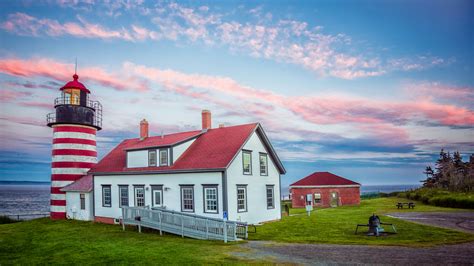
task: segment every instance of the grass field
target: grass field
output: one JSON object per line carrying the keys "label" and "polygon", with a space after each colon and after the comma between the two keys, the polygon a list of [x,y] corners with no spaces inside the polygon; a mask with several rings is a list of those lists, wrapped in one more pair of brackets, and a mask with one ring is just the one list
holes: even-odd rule
{"label": "grass field", "polygon": [[[0,224],[0,265],[13,264],[104,264],[142,264],[146,263],[163,264],[205,264],[254,263],[233,257],[229,253],[245,250],[237,243],[224,244],[224,242],[193,240],[170,235],[161,236],[153,231],[140,234],[135,230],[130,229],[125,232],[118,226],[68,220],[52,221],[46,218],[31,221],[8,224]],[[396,211],[395,204],[399,199],[393,198],[380,198],[362,201],[361,206],[318,209],[309,217],[303,215],[284,217],[281,221],[266,224],[257,228],[257,234],[250,234],[251,240],[268,240],[282,242],[306,243],[355,244],[370,244],[417,246],[424,246],[474,241],[474,235],[450,230],[421,225],[381,216],[383,222],[395,223],[399,234],[376,238],[363,235],[353,235],[356,223],[366,223],[369,216],[373,213],[381,214]],[[415,211],[451,211],[457,209],[451,209],[418,204]]]}
{"label": "grass field", "polygon": [[138,233],[130,230],[123,232],[120,226],[115,226],[88,222],[70,221],[52,221],[46,218],[25,222],[0,225],[0,265],[15,264],[29,265],[34,264],[126,264],[143,264],[147,263],[158,264],[221,264],[251,262],[239,260],[228,255],[228,251],[235,251],[240,249],[236,243],[226,244],[222,242],[193,240],[170,235],[160,236],[156,232]]}
{"label": "grass field", "polygon": [[[283,217],[281,221],[265,224],[257,228],[257,234],[250,234],[249,237],[253,240],[269,240],[281,242],[306,243],[354,244],[418,246],[428,246],[440,244],[450,244],[470,241],[474,241],[474,235],[451,230],[417,224],[396,219],[384,216],[383,214],[390,212],[402,211],[407,212],[414,211],[418,212],[437,211],[459,211],[460,209],[445,208],[427,205],[417,202],[414,210],[403,209],[398,211],[395,205],[401,199],[395,198],[377,198],[362,201],[360,206],[353,206],[323,209],[319,209],[313,212],[310,217],[306,216],[304,209],[291,209],[289,214],[304,214],[296,216]],[[378,238],[365,236],[364,234],[354,235],[356,224],[366,224],[370,215],[374,213],[378,214],[383,222],[395,224],[398,234]],[[368,228],[362,228],[362,232],[366,231]]]}

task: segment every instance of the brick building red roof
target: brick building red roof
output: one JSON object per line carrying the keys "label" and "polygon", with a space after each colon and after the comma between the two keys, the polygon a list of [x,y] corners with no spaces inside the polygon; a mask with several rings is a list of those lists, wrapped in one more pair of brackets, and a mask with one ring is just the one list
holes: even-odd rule
{"label": "brick building red roof", "polygon": [[[124,140],[88,172],[94,174],[103,173],[158,172],[198,170],[221,169],[225,169],[230,163],[254,131],[261,130],[258,123],[249,124],[210,129],[206,132],[196,131],[185,132],[155,137],[150,137],[142,141],[138,138]],[[142,149],[161,146],[170,146],[196,136],[196,139],[172,166],[129,168],[126,167],[126,151],[132,149]],[[270,144],[268,144],[271,150],[270,154],[274,159],[281,172],[284,174],[285,170]]]}
{"label": "brick building red roof", "polygon": [[92,191],[93,184],[92,175],[86,175],[84,176],[72,183],[62,188],[61,191],[66,192],[66,191],[83,192],[88,192]]}
{"label": "brick building red roof", "polygon": [[356,185],[360,186],[360,184],[345,178],[336,175],[329,172],[316,172],[290,185],[290,187],[293,186],[331,186],[352,185]]}

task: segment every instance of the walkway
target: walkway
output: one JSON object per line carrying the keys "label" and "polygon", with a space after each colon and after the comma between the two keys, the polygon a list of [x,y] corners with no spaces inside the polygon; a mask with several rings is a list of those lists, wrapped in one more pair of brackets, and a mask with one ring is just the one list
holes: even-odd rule
{"label": "walkway", "polygon": [[318,264],[341,264],[345,265],[364,264],[418,265],[422,264],[433,265],[443,264],[470,265],[474,265],[474,242],[455,245],[449,245],[426,248],[415,248],[392,246],[343,245],[313,244],[282,244],[273,242],[255,241],[250,241],[242,246],[249,248],[249,252],[242,252],[232,253],[232,255],[258,260],[269,260],[278,263],[291,263],[311,265]]}

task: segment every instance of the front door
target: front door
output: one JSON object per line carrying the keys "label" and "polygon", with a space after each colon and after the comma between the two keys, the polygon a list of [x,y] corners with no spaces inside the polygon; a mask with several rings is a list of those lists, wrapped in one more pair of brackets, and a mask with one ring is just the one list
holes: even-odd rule
{"label": "front door", "polygon": [[330,195],[331,196],[330,201],[330,206],[333,207],[337,207],[338,205],[338,193],[336,192],[331,192]]}

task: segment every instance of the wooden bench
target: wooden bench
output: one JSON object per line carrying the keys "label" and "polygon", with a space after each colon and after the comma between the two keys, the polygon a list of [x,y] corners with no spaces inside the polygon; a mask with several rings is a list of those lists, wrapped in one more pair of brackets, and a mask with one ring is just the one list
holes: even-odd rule
{"label": "wooden bench", "polygon": [[396,206],[397,206],[397,209],[403,209],[404,206],[407,206],[410,210],[410,208],[413,209],[414,209],[415,205],[413,202],[398,202]]}

